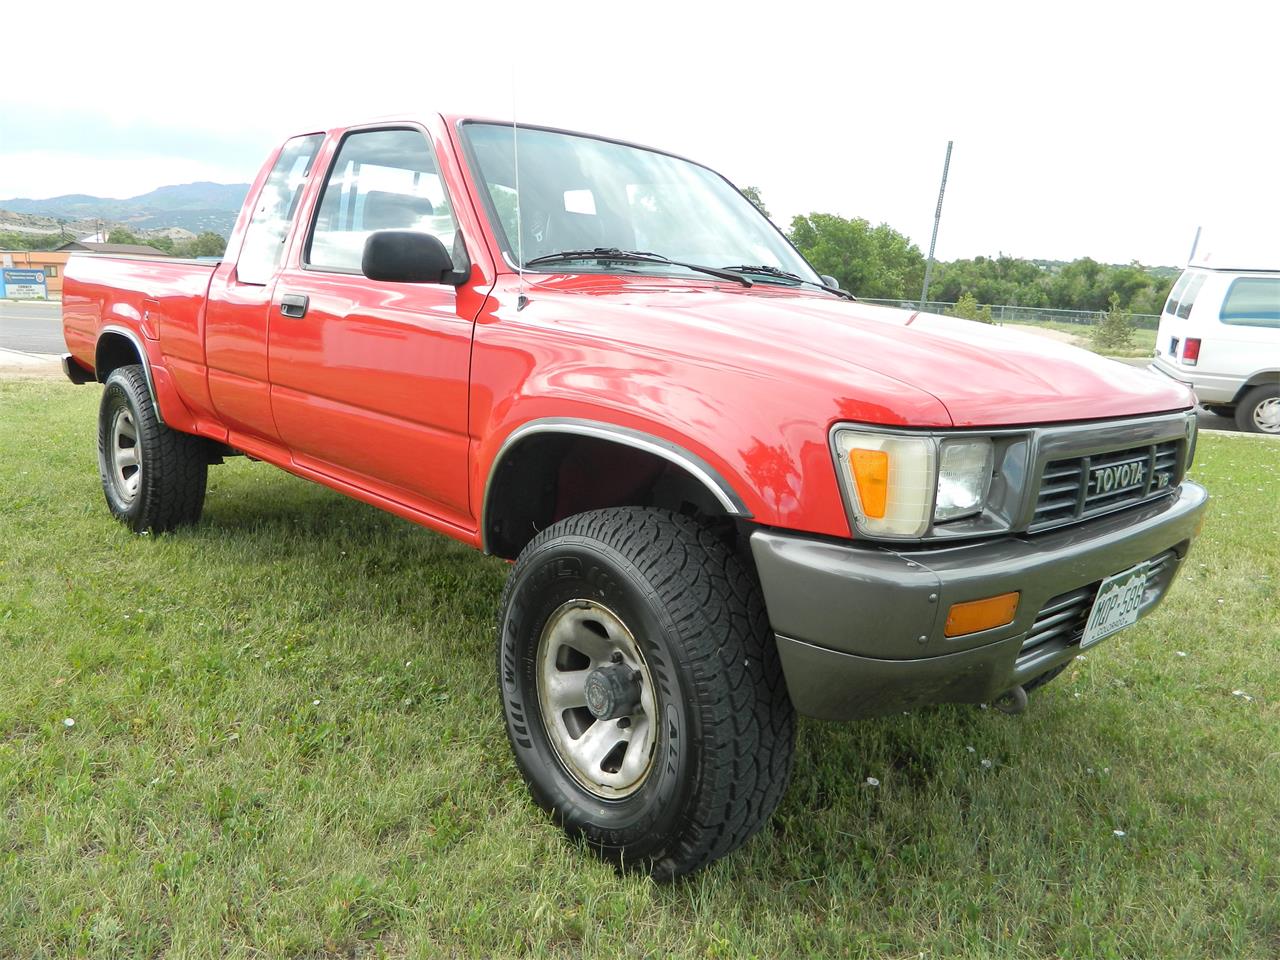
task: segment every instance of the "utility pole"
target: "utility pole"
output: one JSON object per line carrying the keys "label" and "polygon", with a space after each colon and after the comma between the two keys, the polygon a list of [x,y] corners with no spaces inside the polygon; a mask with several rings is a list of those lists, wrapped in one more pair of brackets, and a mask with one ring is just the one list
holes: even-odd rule
{"label": "utility pole", "polygon": [[935,213],[935,218],[932,233],[919,308],[923,312],[927,301],[934,261],[936,243],[951,154],[954,141],[948,140],[942,176]]}

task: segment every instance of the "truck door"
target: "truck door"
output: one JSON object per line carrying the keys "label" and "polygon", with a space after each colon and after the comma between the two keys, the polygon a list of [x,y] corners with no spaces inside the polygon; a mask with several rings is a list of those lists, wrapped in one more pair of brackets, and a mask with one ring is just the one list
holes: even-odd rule
{"label": "truck door", "polygon": [[269,398],[267,336],[271,298],[289,234],[323,137],[320,133],[292,138],[284,144],[257,196],[239,251],[227,251],[232,260],[221,264],[211,281],[205,317],[205,346],[211,404],[234,435],[238,433],[273,441],[279,439],[272,418]]}
{"label": "truck door", "polygon": [[453,285],[372,281],[362,275],[361,263],[365,239],[375,230],[398,229],[433,233],[455,254],[455,265],[466,256],[450,196],[440,174],[434,149],[423,130],[413,127],[351,130],[343,138],[330,165],[310,223],[276,284],[270,327],[271,406],[280,434],[298,465],[462,527],[471,526],[468,498],[468,380],[475,298]]}

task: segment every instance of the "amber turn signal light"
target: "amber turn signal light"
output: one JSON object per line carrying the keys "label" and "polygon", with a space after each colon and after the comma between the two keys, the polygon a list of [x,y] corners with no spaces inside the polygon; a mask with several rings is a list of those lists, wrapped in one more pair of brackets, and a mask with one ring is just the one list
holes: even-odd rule
{"label": "amber turn signal light", "polygon": [[946,637],[960,636],[1009,624],[1014,621],[1021,593],[1016,591],[980,600],[958,603],[951,606],[945,625],[944,632]]}
{"label": "amber turn signal light", "polygon": [[862,509],[866,516],[873,518],[883,518],[886,512],[888,489],[889,453],[881,450],[851,449],[848,454]]}

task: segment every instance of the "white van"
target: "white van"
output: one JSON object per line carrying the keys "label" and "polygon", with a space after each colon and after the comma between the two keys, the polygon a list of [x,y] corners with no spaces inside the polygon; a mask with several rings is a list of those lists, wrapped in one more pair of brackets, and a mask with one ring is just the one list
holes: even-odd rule
{"label": "white van", "polygon": [[1235,418],[1237,425],[1244,431],[1280,434],[1280,270],[1227,269],[1220,266],[1192,266],[1185,270],[1172,290],[1160,320],[1153,366],[1159,371],[1192,387],[1202,405],[1212,413]]}

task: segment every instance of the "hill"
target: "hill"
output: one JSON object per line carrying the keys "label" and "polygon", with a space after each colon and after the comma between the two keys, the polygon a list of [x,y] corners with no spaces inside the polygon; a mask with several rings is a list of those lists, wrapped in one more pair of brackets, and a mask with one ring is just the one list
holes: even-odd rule
{"label": "hill", "polygon": [[26,217],[80,224],[100,220],[134,230],[156,230],[175,227],[196,233],[208,231],[229,235],[250,184],[223,184],[208,182],[163,186],[144,194],[124,199],[98,197],[84,194],[73,194],[45,199],[14,198],[0,201],[0,210]]}

